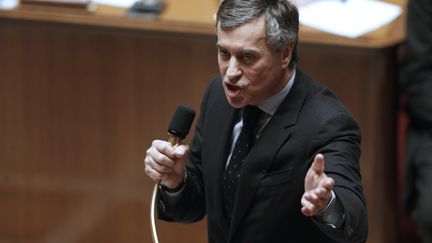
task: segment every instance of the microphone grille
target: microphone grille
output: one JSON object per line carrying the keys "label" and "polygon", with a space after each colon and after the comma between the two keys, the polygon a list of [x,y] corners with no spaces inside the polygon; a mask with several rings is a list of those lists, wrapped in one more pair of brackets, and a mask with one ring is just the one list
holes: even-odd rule
{"label": "microphone grille", "polygon": [[173,135],[182,139],[184,139],[189,132],[190,129],[195,116],[195,110],[189,107],[183,105],[179,105],[181,106],[178,106],[172,118],[168,128],[168,133],[169,133]]}

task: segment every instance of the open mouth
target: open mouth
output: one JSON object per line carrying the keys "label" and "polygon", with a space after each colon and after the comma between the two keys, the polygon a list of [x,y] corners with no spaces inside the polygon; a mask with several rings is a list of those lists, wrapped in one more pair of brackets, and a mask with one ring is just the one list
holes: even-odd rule
{"label": "open mouth", "polygon": [[235,92],[239,90],[240,88],[238,86],[230,84],[226,82],[225,85],[227,89],[231,92]]}

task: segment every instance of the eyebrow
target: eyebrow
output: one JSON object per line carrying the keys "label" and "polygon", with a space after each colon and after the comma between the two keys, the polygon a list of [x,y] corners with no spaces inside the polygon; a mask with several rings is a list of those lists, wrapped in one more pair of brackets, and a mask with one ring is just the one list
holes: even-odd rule
{"label": "eyebrow", "polygon": [[216,48],[219,49],[227,49],[218,44],[216,44]]}
{"label": "eyebrow", "polygon": [[257,55],[258,53],[257,51],[249,49],[245,50],[241,50],[239,53],[239,54],[244,55]]}
{"label": "eyebrow", "polygon": [[[253,49],[242,49],[235,53],[238,54],[242,54],[240,55],[249,54],[253,54],[255,55],[259,53],[259,52]],[[226,50],[228,49],[218,44],[216,44],[216,48],[219,50]]]}

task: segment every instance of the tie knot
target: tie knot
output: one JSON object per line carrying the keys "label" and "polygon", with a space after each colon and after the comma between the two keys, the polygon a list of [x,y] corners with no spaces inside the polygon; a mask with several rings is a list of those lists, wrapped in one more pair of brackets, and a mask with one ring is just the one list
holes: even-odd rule
{"label": "tie knot", "polygon": [[258,121],[259,117],[262,113],[262,110],[255,106],[246,106],[243,110],[243,122],[244,126],[249,126],[254,127]]}

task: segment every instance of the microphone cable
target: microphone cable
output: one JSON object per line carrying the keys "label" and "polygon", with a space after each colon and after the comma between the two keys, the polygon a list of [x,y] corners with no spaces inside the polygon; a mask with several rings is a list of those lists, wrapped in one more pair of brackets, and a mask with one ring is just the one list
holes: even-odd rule
{"label": "microphone cable", "polygon": [[[195,112],[193,109],[186,106],[178,106],[172,118],[168,128],[168,141],[174,149],[181,144],[181,142],[186,136],[188,134],[195,116]],[[154,243],[159,243],[155,219],[156,204],[156,200],[158,197],[161,180],[156,180],[153,190],[151,201],[150,210],[150,222],[152,238]]]}

